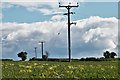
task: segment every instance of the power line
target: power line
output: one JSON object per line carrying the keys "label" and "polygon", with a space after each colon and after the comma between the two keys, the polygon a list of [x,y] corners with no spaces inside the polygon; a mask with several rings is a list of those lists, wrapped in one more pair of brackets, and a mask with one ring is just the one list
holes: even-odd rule
{"label": "power line", "polygon": [[68,48],[69,58],[69,62],[71,62],[71,46],[70,33],[70,25],[73,24],[77,24],[72,22],[71,24],[70,19],[70,14],[76,14],[74,12],[70,12],[70,9],[73,7],[78,7],[79,6],[77,2],[77,6],[72,6],[70,2],[69,5],[65,6],[61,6],[59,2],[59,7],[65,7],[68,11],[69,12],[64,14],[64,15],[68,15]]}
{"label": "power line", "polygon": [[[64,27],[63,27],[65,23],[64,21],[61,26],[62,27],[57,28],[59,27],[54,28],[57,29],[53,32],[51,33],[53,33],[52,36],[50,36],[52,40],[53,44],[56,44],[57,38],[61,35],[61,31],[62,31]],[[52,45],[52,47],[49,47],[49,51],[54,51],[54,48],[52,48],[56,45]],[[56,26],[59,26],[59,24],[56,24]],[[51,45],[50,44],[50,46],[51,46]]]}

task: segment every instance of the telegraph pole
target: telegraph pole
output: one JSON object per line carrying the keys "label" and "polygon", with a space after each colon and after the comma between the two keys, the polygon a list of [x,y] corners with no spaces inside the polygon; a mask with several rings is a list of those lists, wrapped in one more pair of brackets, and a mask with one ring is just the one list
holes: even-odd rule
{"label": "telegraph pole", "polygon": [[70,33],[70,25],[73,24],[77,24],[72,22],[71,24],[70,19],[70,14],[75,14],[72,12],[70,12],[70,9],[73,7],[78,7],[78,5],[79,7],[78,2],[76,6],[72,6],[70,5],[72,3],[69,3],[69,5],[66,6],[61,6],[59,2],[59,7],[65,7],[68,11],[69,12],[64,14],[64,15],[68,15],[68,50],[69,58],[69,62],[71,62],[71,46]]}
{"label": "telegraph pole", "polygon": [[37,47],[34,47],[35,51],[35,56],[37,59]]}
{"label": "telegraph pole", "polygon": [[45,41],[40,41],[38,42],[42,44],[41,45],[42,57],[43,59],[43,53],[44,45]]}

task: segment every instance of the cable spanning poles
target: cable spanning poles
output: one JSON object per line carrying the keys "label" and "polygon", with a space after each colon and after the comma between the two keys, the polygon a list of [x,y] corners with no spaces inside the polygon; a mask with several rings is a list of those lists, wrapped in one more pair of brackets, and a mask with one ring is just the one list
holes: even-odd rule
{"label": "cable spanning poles", "polygon": [[38,42],[42,44],[41,45],[42,57],[43,59],[43,55],[44,45],[45,41],[40,41]]}
{"label": "cable spanning poles", "polygon": [[69,58],[69,62],[71,62],[71,46],[70,33],[70,25],[72,24],[77,24],[72,22],[71,24],[70,19],[70,14],[76,14],[74,12],[70,12],[70,9],[74,7],[79,7],[78,2],[76,6],[72,6],[70,2],[69,5],[65,6],[61,6],[60,2],[59,5],[59,7],[64,7],[69,11],[63,15],[68,15],[68,50]]}

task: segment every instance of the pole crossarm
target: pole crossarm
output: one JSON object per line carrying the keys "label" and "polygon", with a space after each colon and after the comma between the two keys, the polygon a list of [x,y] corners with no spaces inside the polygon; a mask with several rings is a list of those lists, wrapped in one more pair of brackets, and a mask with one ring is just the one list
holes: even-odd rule
{"label": "pole crossarm", "polygon": [[72,12],[68,13],[64,13],[64,15],[73,14],[75,14],[75,12]]}
{"label": "pole crossarm", "polygon": [[39,41],[39,43],[45,43],[45,41]]}
{"label": "pole crossarm", "polygon": [[70,14],[75,14],[75,12],[70,12],[70,9],[73,7],[79,7],[78,2],[76,6],[72,6],[70,2],[68,6],[61,6],[60,2],[59,4],[59,7],[64,7],[69,11],[63,15],[67,15],[68,17],[68,50],[69,58],[69,62],[71,62],[71,46],[70,33],[70,25],[75,24],[75,25],[77,24],[72,22],[71,24],[70,19]]}
{"label": "pole crossarm", "polygon": [[69,8],[76,7],[80,7],[77,5],[78,6],[73,6],[67,5],[69,6],[63,6],[59,5],[59,7],[64,7]]}
{"label": "pole crossarm", "polygon": [[71,25],[73,24],[76,25],[76,22],[72,22],[72,23],[69,24]]}
{"label": "pole crossarm", "polygon": [[75,7],[79,7],[78,2],[77,5],[74,6],[70,5],[72,3],[68,3],[70,4],[67,6],[61,6],[59,1],[59,7],[63,7],[70,8]]}

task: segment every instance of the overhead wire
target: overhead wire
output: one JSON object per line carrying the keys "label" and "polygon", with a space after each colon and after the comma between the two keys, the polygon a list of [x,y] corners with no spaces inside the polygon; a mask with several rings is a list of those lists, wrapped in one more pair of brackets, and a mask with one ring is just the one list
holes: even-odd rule
{"label": "overhead wire", "polygon": [[[54,34],[50,36],[53,36],[51,37],[52,41],[54,43],[51,48],[50,46],[49,48],[50,53],[51,52],[55,50],[54,49],[57,39],[59,36],[60,34],[61,36],[61,32],[65,26],[63,25],[67,22],[62,22],[64,23],[60,26],[62,27],[57,29],[57,26],[56,29],[53,33]],[[59,26],[59,24],[56,25]]]}

